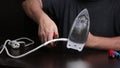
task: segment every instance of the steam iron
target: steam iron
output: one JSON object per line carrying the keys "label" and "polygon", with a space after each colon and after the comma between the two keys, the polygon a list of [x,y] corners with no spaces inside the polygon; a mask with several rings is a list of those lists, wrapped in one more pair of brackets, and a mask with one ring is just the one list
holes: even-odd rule
{"label": "steam iron", "polygon": [[82,51],[84,47],[85,43],[87,40],[88,35],[89,31],[90,23],[90,19],[89,14],[87,9],[82,10],[80,13],[79,13],[75,19],[70,31],[68,38],[67,47],[68,48],[80,51]]}

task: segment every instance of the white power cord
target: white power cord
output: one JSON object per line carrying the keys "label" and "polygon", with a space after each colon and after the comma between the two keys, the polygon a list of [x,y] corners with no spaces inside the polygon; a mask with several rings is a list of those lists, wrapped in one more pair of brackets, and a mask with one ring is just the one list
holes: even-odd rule
{"label": "white power cord", "polygon": [[[47,45],[53,42],[64,41],[69,41],[67,40],[69,39],[65,38],[54,39],[46,42],[31,50],[25,53],[18,56],[14,56],[10,54],[6,46],[7,42],[10,43],[8,42],[13,42],[12,45],[13,43],[12,47],[15,48],[19,48],[19,43],[21,42],[16,42],[21,39],[26,39],[31,41],[32,43],[25,45],[28,46],[34,43],[35,42],[29,39],[30,38],[22,37],[24,38],[20,38],[12,41],[10,40],[6,40],[4,44],[2,50],[1,48],[0,55],[2,53],[5,48],[7,55],[11,57],[12,58],[20,58],[25,56],[37,50],[42,47]],[[23,42],[22,41],[22,43],[23,43]],[[24,43],[25,43],[25,42],[24,41]]]}

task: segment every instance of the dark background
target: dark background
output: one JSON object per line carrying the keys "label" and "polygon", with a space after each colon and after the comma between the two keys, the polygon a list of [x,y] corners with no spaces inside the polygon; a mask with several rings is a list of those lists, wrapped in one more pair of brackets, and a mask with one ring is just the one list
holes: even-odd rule
{"label": "dark background", "polygon": [[[77,52],[72,50],[62,50],[61,47],[59,51],[59,49],[57,50],[51,49],[54,51],[50,51],[50,49],[44,50],[43,53],[40,48],[40,50],[33,53],[27,56],[20,59],[13,59],[6,55],[6,53],[4,53],[1,55],[0,56],[0,68],[65,68],[66,64],[73,61],[77,61],[81,60],[87,62],[93,67],[90,68],[120,68],[120,60],[114,59],[109,59],[108,57],[108,53],[105,51],[94,50],[84,49],[85,51],[78,53],[78,50]],[[24,0],[0,0],[0,45],[4,43],[6,39],[16,39],[20,37],[28,37],[32,39],[38,43],[37,40],[38,42],[37,28],[37,24],[32,20],[28,17],[26,15],[23,10],[22,5],[22,1]]]}
{"label": "dark background", "polygon": [[22,37],[28,37],[32,39],[37,41],[38,40],[37,29],[37,24],[27,16],[24,12],[23,7],[22,9],[22,4],[23,0],[1,0],[0,5],[0,44],[5,43],[3,42],[7,39],[16,39]]}

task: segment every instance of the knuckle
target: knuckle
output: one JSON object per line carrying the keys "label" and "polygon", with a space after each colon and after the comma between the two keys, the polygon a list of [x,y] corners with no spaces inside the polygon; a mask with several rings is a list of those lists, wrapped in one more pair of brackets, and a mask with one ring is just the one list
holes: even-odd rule
{"label": "knuckle", "polygon": [[48,35],[51,35],[52,33],[52,31],[50,31],[49,30]]}

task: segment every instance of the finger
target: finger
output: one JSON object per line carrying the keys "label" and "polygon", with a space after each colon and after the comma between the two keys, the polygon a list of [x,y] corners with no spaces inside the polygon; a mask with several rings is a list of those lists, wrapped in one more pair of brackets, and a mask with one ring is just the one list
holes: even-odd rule
{"label": "finger", "polygon": [[47,42],[47,35],[43,35],[43,43]]}
{"label": "finger", "polygon": [[41,43],[44,43],[46,39],[45,38],[45,33],[41,32],[37,33],[39,34],[39,37],[41,41]]}
{"label": "finger", "polygon": [[58,36],[54,31],[53,38],[54,39],[58,38]]}
{"label": "finger", "polygon": [[56,39],[57,38],[59,37],[58,29],[55,29],[54,35]]}
{"label": "finger", "polygon": [[[55,29],[55,31],[53,35],[54,40],[55,39],[59,37],[58,29]],[[56,46],[57,43],[55,42],[54,41],[53,46]]]}
{"label": "finger", "polygon": [[39,37],[41,41],[42,44],[44,41],[43,36],[39,36]]}
{"label": "finger", "polygon": [[[57,35],[54,31],[53,38],[54,39],[58,38],[58,33]],[[53,42],[53,46],[56,46],[57,43],[55,42]]]}
{"label": "finger", "polygon": [[[53,38],[53,33],[50,33],[48,36],[48,40],[52,40]],[[49,44],[53,46],[53,43],[51,43]]]}

